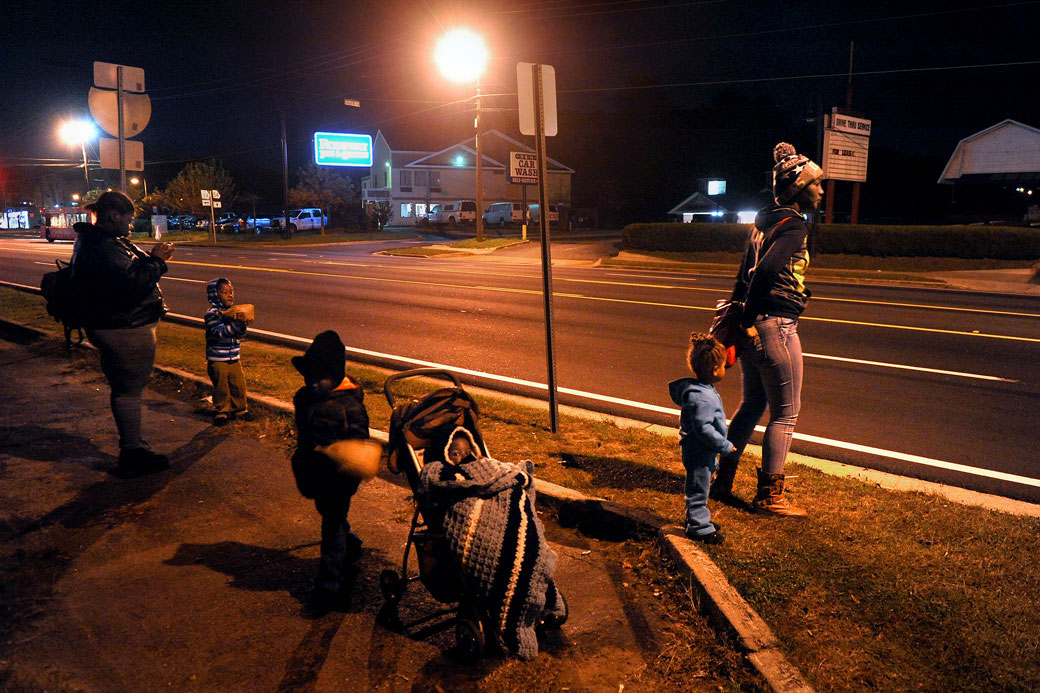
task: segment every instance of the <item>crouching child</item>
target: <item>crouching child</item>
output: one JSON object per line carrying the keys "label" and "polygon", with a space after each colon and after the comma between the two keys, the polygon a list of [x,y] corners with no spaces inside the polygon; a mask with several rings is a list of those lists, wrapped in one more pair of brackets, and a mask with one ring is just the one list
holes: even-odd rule
{"label": "crouching child", "polygon": [[293,400],[298,441],[291,462],[297,486],[303,496],[312,499],[321,518],[321,555],[313,602],[314,607],[320,612],[346,607],[342,594],[352,580],[351,567],[360,558],[362,542],[351,529],[348,519],[350,503],[360,484],[360,478],[343,473],[334,461],[318,449],[345,440],[369,438],[369,419],[363,400],[363,388],[345,372],[345,348],[336,331],[325,331],[316,336],[304,355],[291,358],[293,365],[303,376],[305,385],[295,393]]}
{"label": "crouching child", "polygon": [[710,335],[696,332],[690,334],[690,344],[687,354],[687,363],[695,378],[681,378],[669,383],[669,391],[674,402],[681,407],[680,424],[680,442],[682,461],[686,471],[685,486],[685,532],[689,538],[711,544],[720,544],[724,539],[717,524],[713,523],[707,505],[711,476],[717,467],[717,456],[733,451],[733,444],[727,440],[727,425],[722,401],[713,384],[720,381],[725,373],[726,354],[724,346]]}

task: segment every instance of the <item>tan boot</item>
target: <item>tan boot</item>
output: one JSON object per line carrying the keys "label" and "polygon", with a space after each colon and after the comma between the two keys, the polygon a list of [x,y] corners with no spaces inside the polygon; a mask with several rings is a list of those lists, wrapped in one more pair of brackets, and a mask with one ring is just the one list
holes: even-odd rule
{"label": "tan boot", "polygon": [[783,474],[770,474],[758,469],[758,486],[756,495],[752,503],[754,509],[756,513],[788,517],[806,518],[807,510],[795,506],[783,495],[785,478]]}
{"label": "tan boot", "polygon": [[733,485],[735,476],[739,462],[739,455],[732,453],[720,457],[719,461],[719,465],[711,481],[709,492],[709,498],[715,500],[729,500],[733,498]]}

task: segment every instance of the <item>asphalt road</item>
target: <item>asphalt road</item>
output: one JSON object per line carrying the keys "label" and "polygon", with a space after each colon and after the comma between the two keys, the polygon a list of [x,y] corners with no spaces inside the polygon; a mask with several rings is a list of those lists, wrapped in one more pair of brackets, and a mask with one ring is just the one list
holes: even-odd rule
{"label": "asphalt road", "polygon": [[[815,295],[798,327],[806,356],[802,411],[793,449],[808,454],[1040,502],[1040,425],[1040,298],[918,288],[813,282],[808,281]],[[339,331],[347,345],[378,361],[429,362],[510,379],[505,388],[530,394],[547,381],[540,268],[530,263],[531,247],[477,258],[412,258],[372,255],[387,242],[284,249],[178,248],[163,286],[172,312],[200,317],[206,309],[204,282],[221,274],[232,279],[239,301],[257,305],[256,329],[307,338],[328,327]],[[677,416],[665,383],[684,374],[684,352],[689,331],[708,327],[715,301],[728,295],[730,277],[568,264],[568,259],[588,260],[590,244],[554,240],[554,315],[559,401],[674,426]],[[68,257],[72,244],[8,239],[0,240],[0,279],[35,286],[55,257]],[[739,404],[739,372],[735,368],[718,387],[730,416]]]}

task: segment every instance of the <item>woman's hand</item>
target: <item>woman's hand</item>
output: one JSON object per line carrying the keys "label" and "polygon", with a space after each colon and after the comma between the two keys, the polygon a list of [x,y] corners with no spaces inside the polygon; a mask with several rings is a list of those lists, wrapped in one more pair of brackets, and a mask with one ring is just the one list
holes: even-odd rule
{"label": "woman's hand", "polygon": [[747,337],[749,341],[754,341],[758,336],[757,329],[753,326],[749,326],[745,331]]}
{"label": "woman's hand", "polygon": [[174,244],[167,242],[157,243],[151,250],[150,254],[163,260],[164,261],[168,260],[172,255],[174,250]]}

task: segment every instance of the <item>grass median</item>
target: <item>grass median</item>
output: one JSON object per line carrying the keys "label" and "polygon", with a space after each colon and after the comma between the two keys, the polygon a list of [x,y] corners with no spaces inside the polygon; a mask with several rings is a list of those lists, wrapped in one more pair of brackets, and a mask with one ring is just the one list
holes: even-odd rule
{"label": "grass median", "polygon": [[[712,504],[714,519],[725,527],[728,542],[708,549],[714,561],[774,630],[787,657],[819,691],[882,690],[1040,691],[1040,620],[1035,595],[1040,593],[1040,573],[1033,565],[1040,550],[1040,521],[966,506],[921,493],[890,491],[853,479],[828,476],[809,468],[791,465],[793,496],[811,511],[808,521],[763,518],[736,507]],[[620,503],[645,508],[678,522],[682,516],[683,473],[676,439],[612,423],[561,416],[560,434],[549,434],[547,411],[505,399],[480,397],[483,430],[492,454],[507,461],[532,458],[540,478]],[[248,341],[243,344],[243,363],[251,391],[289,400],[301,381],[288,360],[299,351]],[[160,328],[158,362],[205,375],[202,330],[165,323]],[[57,332],[39,297],[0,288],[0,316]],[[390,413],[382,394],[383,370],[351,365],[348,370],[363,382],[373,425],[385,429]],[[291,417],[263,415],[255,425],[258,433],[291,448]],[[755,458],[746,454],[737,477],[736,493],[747,500],[753,495]],[[676,583],[666,596],[680,602],[691,597]]]}

